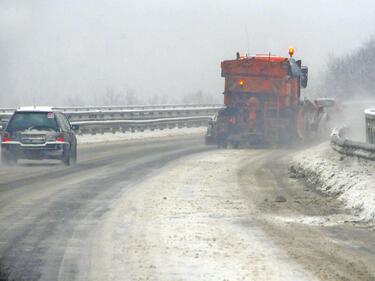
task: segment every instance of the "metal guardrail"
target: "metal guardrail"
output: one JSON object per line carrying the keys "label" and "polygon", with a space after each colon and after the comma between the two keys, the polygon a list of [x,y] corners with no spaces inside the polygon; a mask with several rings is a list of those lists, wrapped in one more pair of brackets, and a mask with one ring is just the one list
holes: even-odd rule
{"label": "metal guardrail", "polygon": [[366,139],[367,143],[371,144],[375,144],[375,108],[370,108],[372,109],[367,109],[365,110],[366,128]]}
{"label": "metal guardrail", "polygon": [[350,156],[354,156],[370,160],[375,160],[375,144],[369,144],[362,142],[354,141],[347,139],[345,135],[346,135],[348,128],[336,128],[332,131],[331,138],[331,147],[336,151],[343,154]]}
{"label": "metal guardrail", "polygon": [[161,105],[140,105],[118,106],[89,106],[67,107],[57,107],[56,109],[63,111],[73,112],[74,111],[106,111],[121,110],[119,111],[126,110],[135,110],[158,109],[170,109],[193,108],[220,108],[223,106],[219,104],[163,104]]}
{"label": "metal guardrail", "polygon": [[[205,116],[211,116],[215,114],[220,108],[184,108],[180,109],[161,109],[139,110],[128,110],[94,111],[66,112],[63,112],[71,122],[78,121],[87,121],[110,120],[145,120],[165,118],[180,117]],[[3,120],[9,119],[13,113],[0,113],[0,119]]]}
{"label": "metal guardrail", "polygon": [[[215,105],[211,106],[199,106],[189,107],[187,106],[179,108],[171,107],[173,108],[165,108],[167,107],[156,109],[157,108],[149,109],[120,109],[103,110],[105,109],[98,110],[94,110],[68,111],[63,111],[70,121],[75,121],[82,120],[80,121],[97,120],[116,119],[120,120],[127,119],[150,119],[176,117],[200,116],[205,115],[213,115],[223,106]],[[9,119],[13,112],[2,112],[0,115],[0,120]]]}
{"label": "metal guardrail", "polygon": [[180,117],[203,116],[211,116],[215,114],[220,108],[208,108],[186,108],[174,109],[176,108],[168,109],[157,109],[135,110],[112,110],[92,111],[70,112],[64,112],[70,121],[79,121],[102,120],[143,120],[156,119],[163,118]]}
{"label": "metal guardrail", "polygon": [[184,117],[164,118],[145,120],[106,120],[84,121],[74,121],[70,123],[73,125],[79,125],[79,134],[93,134],[109,132],[115,133],[119,131],[122,132],[131,131],[131,132],[148,130],[180,128],[187,127],[196,127],[207,126],[209,120],[213,118],[210,116],[194,116],[192,117]]}
{"label": "metal guardrail", "polygon": [[[66,112],[76,112],[93,111],[97,111],[128,110],[133,110],[156,109],[169,109],[192,108],[220,108],[224,105],[216,104],[163,104],[159,105],[141,105],[107,106],[82,106],[60,107],[52,107],[53,109],[57,109]],[[10,113],[14,112],[17,108],[0,108],[0,113]]]}
{"label": "metal guardrail", "polygon": [[[137,106],[140,107],[148,107],[148,109],[130,108],[125,109],[121,106],[109,107],[88,107],[76,107],[77,111],[67,111],[73,108],[65,108],[64,114],[66,115],[72,124],[80,125],[80,129],[79,133],[83,134],[88,133],[94,134],[98,133],[122,131],[122,132],[129,131],[133,132],[138,130],[142,131],[146,129],[160,129],[180,127],[188,127],[207,126],[207,122],[214,116],[217,111],[223,107],[222,105],[159,105],[155,106]],[[0,118],[2,122],[11,118],[12,112],[1,112],[0,108]]]}

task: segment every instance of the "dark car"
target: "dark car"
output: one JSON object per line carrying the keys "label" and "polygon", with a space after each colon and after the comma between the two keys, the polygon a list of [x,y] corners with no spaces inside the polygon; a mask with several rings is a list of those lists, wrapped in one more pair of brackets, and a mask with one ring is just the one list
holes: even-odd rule
{"label": "dark car", "polygon": [[77,158],[77,140],[74,131],[79,128],[76,126],[72,126],[62,112],[48,108],[33,107],[29,108],[22,108],[14,112],[4,130],[2,135],[1,148],[1,159],[3,163],[16,163],[18,159],[31,159],[35,160],[44,159],[57,159],[62,161],[65,165],[69,165],[75,163]]}

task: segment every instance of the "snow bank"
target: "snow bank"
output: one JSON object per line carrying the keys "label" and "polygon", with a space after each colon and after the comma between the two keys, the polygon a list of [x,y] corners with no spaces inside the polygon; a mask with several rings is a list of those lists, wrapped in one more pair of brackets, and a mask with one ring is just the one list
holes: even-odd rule
{"label": "snow bank", "polygon": [[84,144],[106,142],[119,141],[134,140],[165,137],[177,136],[198,135],[203,135],[207,129],[204,127],[200,127],[198,128],[179,128],[159,130],[149,131],[151,130],[146,130],[143,132],[136,132],[132,133],[130,132],[122,133],[118,132],[113,134],[114,133],[108,133],[92,135],[85,135],[77,136],[78,142],[80,144]]}
{"label": "snow bank", "polygon": [[375,162],[370,161],[353,157],[344,156],[332,150],[327,142],[325,143],[308,149],[298,153],[294,156],[293,164],[290,170],[300,176],[304,176],[308,183],[316,185],[318,190],[329,195],[338,196],[339,200],[343,201],[347,208],[351,208],[361,221],[370,222],[375,222]]}

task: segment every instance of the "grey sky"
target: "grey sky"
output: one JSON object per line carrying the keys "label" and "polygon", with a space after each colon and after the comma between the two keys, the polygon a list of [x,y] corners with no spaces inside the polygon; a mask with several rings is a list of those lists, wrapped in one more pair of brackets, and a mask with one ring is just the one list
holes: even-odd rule
{"label": "grey sky", "polygon": [[0,0],[0,105],[33,103],[44,104],[61,104],[67,95],[89,98],[104,93],[109,86],[116,91],[132,89],[140,96],[165,95],[170,97],[183,95],[200,90],[218,95],[222,92],[223,81],[220,75],[220,60],[234,57],[235,51],[258,53],[286,54],[289,46],[296,47],[296,55],[309,65],[315,79],[323,68],[329,53],[345,54],[359,46],[375,33],[375,0],[332,0],[328,1],[278,0],[251,1],[197,0],[183,1],[177,0],[151,1],[139,0],[135,1],[119,0]]}

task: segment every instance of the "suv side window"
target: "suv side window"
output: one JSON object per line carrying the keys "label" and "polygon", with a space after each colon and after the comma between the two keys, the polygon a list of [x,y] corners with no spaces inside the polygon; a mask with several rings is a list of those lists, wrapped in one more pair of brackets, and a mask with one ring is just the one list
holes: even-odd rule
{"label": "suv side window", "polygon": [[66,121],[65,116],[62,115],[62,113],[56,113],[56,115],[58,122],[61,127],[62,131],[67,132],[71,131],[70,130],[70,126],[68,122]]}

